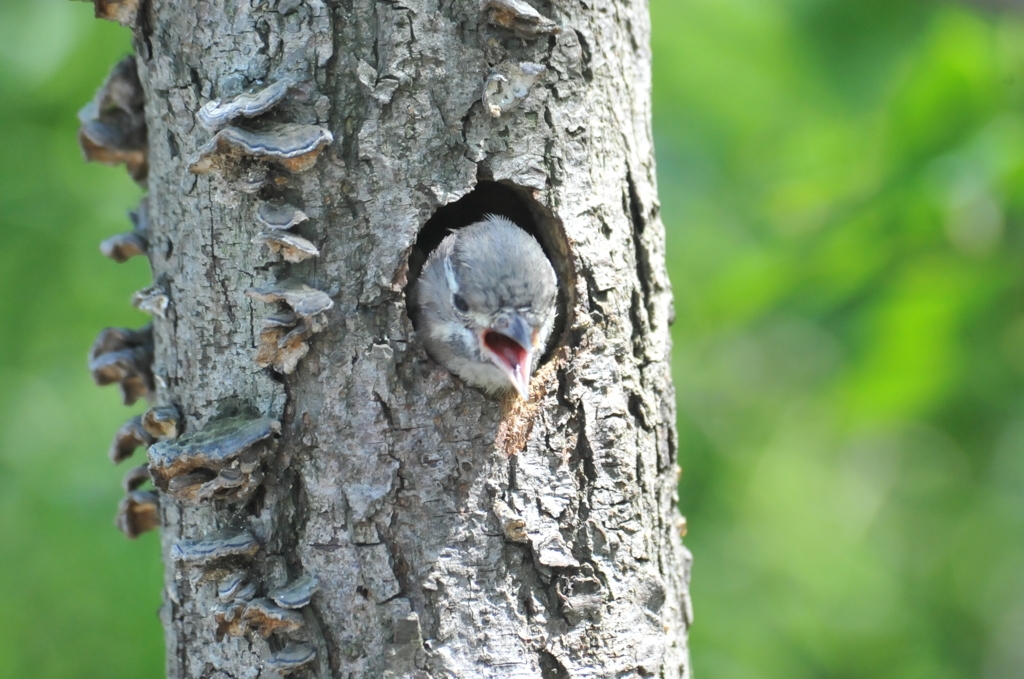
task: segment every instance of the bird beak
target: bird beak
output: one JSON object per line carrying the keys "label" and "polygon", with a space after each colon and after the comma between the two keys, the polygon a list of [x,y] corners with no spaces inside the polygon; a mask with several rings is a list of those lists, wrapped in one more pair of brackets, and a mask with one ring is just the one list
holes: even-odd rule
{"label": "bird beak", "polygon": [[528,401],[533,354],[533,341],[536,333],[527,321],[517,315],[499,317],[492,326],[481,333],[481,345],[492,362],[504,372],[522,399]]}

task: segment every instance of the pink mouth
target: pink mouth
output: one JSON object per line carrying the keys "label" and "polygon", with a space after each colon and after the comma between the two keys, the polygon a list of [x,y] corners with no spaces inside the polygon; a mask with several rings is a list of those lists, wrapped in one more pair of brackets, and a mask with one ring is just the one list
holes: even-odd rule
{"label": "pink mouth", "polygon": [[487,331],[484,335],[484,345],[508,366],[509,370],[521,381],[525,381],[524,369],[529,359],[529,353],[515,341],[500,333],[493,331]]}

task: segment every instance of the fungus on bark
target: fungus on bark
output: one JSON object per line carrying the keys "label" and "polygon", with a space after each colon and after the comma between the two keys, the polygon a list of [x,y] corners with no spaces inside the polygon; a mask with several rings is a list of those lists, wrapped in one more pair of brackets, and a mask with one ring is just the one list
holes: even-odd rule
{"label": "fungus on bark", "polygon": [[247,577],[246,573],[239,571],[235,571],[223,578],[218,585],[217,594],[219,600],[225,603],[229,602],[235,599],[238,593],[245,583]]}
{"label": "fungus on bark", "polygon": [[148,254],[148,239],[149,225],[147,196],[143,196],[136,210],[129,212],[129,217],[133,224],[133,230],[111,236],[100,243],[100,250],[103,255],[119,263],[123,263],[132,257]]}
{"label": "fungus on bark", "polygon": [[201,430],[187,434],[175,440],[156,443],[148,450],[150,473],[156,486],[176,499],[187,502],[195,502],[212,498],[239,501],[247,499],[262,480],[262,464],[272,451],[274,436],[280,432],[280,422],[267,418],[252,418],[241,416],[210,422]]}
{"label": "fungus on bark", "polygon": [[236,558],[251,559],[259,550],[259,544],[250,532],[246,531],[239,532],[227,532],[208,536],[201,540],[183,540],[173,545],[171,549],[171,557],[176,561],[191,565],[206,566],[219,561]]}
{"label": "fungus on bark", "polygon": [[252,118],[264,114],[285,99],[290,88],[296,84],[293,80],[285,78],[260,89],[247,92],[225,99],[215,99],[208,102],[201,107],[197,115],[200,123],[209,130],[217,129],[239,118]]}
{"label": "fungus on bark", "polygon": [[145,431],[156,441],[165,441],[177,438],[180,433],[180,426],[181,414],[175,406],[161,406],[148,409],[142,416],[142,425]]}
{"label": "fungus on bark", "polygon": [[304,628],[305,618],[294,610],[308,603],[318,584],[315,578],[306,576],[286,586],[272,591],[271,597],[277,599],[273,602],[265,598],[255,598],[255,585],[246,582],[246,574],[240,571],[234,571],[220,581],[217,589],[218,603],[212,609],[217,626],[216,637],[220,639],[227,635],[241,636],[248,629],[255,629],[264,639],[275,633],[289,634]]}
{"label": "fungus on bark", "polygon": [[291,205],[280,203],[264,202],[259,205],[256,215],[257,222],[268,229],[277,230],[288,230],[308,219],[307,215],[301,210]]}
{"label": "fungus on bark", "polygon": [[245,632],[245,623],[242,616],[246,608],[246,602],[237,600],[224,603],[219,603],[213,606],[211,610],[217,626],[215,633],[215,637],[218,642],[222,641],[225,636],[242,636]]}
{"label": "fungus on bark", "polygon": [[100,332],[89,351],[89,369],[96,384],[100,386],[118,383],[122,393],[122,399],[125,405],[132,405],[140,398],[149,396],[153,389],[153,377],[151,367],[153,356],[152,327],[148,325],[136,330],[111,327]]}
{"label": "fungus on bark", "polygon": [[270,669],[282,674],[288,674],[303,667],[316,657],[316,649],[312,645],[292,642],[286,645],[284,649],[275,653],[265,662],[265,666]]}
{"label": "fungus on bark", "polygon": [[255,244],[264,244],[275,254],[279,255],[286,261],[292,263],[298,263],[320,255],[319,249],[312,242],[298,235],[281,231],[261,232],[251,240]]}
{"label": "fungus on bark", "polygon": [[235,595],[235,600],[245,602],[251,601],[255,596],[256,592],[256,588],[255,584],[250,582],[245,584],[239,589]]}
{"label": "fungus on bark", "polygon": [[217,132],[212,139],[199,149],[196,159],[189,166],[190,171],[196,174],[218,171],[230,178],[234,177],[247,161],[264,161],[278,165],[292,172],[300,172],[313,167],[320,153],[333,139],[331,132],[319,126],[309,125],[272,123],[260,130],[247,130],[236,127],[226,127]]}
{"label": "fungus on bark", "polygon": [[553,21],[542,15],[530,5],[522,0],[485,0],[482,7],[488,16],[489,23],[514,32],[518,36],[524,38],[531,38],[544,34],[552,34],[560,32],[561,28]]}
{"label": "fungus on bark", "polygon": [[263,319],[255,361],[257,365],[264,368],[269,367],[280,373],[289,374],[295,370],[298,362],[309,350],[306,339],[323,329],[325,323],[322,314],[334,306],[329,295],[299,282],[289,279],[259,288],[252,288],[246,291],[246,296],[268,304],[283,303],[294,311],[272,314]]}
{"label": "fungus on bark", "polygon": [[122,480],[122,487],[127,493],[138,489],[147,482],[151,481],[148,468],[148,465],[139,465],[128,470],[125,474]]}
{"label": "fungus on bark", "polygon": [[271,590],[267,596],[280,607],[288,609],[297,609],[308,605],[319,586],[319,579],[307,574],[284,586]]}
{"label": "fungus on bark", "polygon": [[[137,74],[135,57],[129,55],[116,64],[97,92],[93,100],[79,111],[78,116],[81,124],[78,133],[78,140],[86,160],[112,166],[123,163],[134,180],[141,184],[145,183],[148,170],[147,155],[147,135],[144,106],[144,94]],[[97,13],[101,3],[108,6],[124,6],[120,3],[103,3],[97,0]]]}
{"label": "fungus on bark", "polygon": [[154,283],[150,286],[134,293],[131,299],[132,306],[144,312],[158,317],[162,319],[166,319],[166,315],[169,304],[169,297],[167,291],[162,285]]}
{"label": "fungus on bark", "polygon": [[134,231],[117,234],[107,238],[100,243],[100,250],[103,255],[119,263],[123,263],[132,257],[147,254],[147,241]]}
{"label": "fungus on bark", "polygon": [[278,607],[266,599],[258,598],[253,600],[246,605],[241,617],[245,625],[256,630],[262,637],[266,638],[275,633],[289,633],[297,631],[303,627],[305,623],[304,617],[298,612]]}
{"label": "fungus on bark", "polygon": [[124,26],[130,26],[134,24],[136,19],[140,0],[82,0],[94,3],[94,17],[102,19],[115,21]]}
{"label": "fungus on bark", "polygon": [[145,347],[133,347],[119,351],[105,353],[90,361],[90,369],[95,382],[100,386],[105,386],[116,382],[120,382],[140,372],[144,369],[141,364],[149,355]]}
{"label": "fungus on bark", "polygon": [[150,446],[155,441],[142,426],[142,415],[129,419],[116,433],[109,450],[109,457],[114,464],[118,464],[132,455],[137,448]]}
{"label": "fungus on bark", "polygon": [[144,532],[154,529],[160,525],[159,506],[158,496],[152,491],[133,490],[127,493],[118,506],[115,523],[120,530],[130,539],[134,539]]}
{"label": "fungus on bark", "polygon": [[265,303],[283,302],[291,308],[301,317],[312,317],[327,311],[333,307],[333,302],[327,293],[310,287],[298,281],[288,279],[260,288],[251,288],[244,293],[249,297]]}
{"label": "fungus on bark", "polygon": [[[261,368],[270,367],[277,372],[284,374],[294,373],[298,363],[309,351],[309,345],[305,340],[313,334],[314,328],[319,329],[320,326],[313,323],[308,319],[301,319],[293,314],[274,314],[263,319],[257,351],[253,361]],[[290,323],[284,320],[290,315],[293,319]]]}

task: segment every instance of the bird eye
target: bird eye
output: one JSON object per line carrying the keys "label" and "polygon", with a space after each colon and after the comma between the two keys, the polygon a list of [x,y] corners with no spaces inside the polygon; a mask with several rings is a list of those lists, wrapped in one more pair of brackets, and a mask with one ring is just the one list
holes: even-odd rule
{"label": "bird eye", "polygon": [[465,313],[469,311],[469,306],[465,299],[459,294],[455,294],[453,297],[453,303],[456,308],[461,312]]}

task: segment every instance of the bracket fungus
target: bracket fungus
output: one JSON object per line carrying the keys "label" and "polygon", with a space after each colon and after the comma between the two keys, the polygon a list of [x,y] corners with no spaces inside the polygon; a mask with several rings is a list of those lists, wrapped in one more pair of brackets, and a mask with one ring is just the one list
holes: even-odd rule
{"label": "bracket fungus", "polygon": [[119,505],[115,520],[117,526],[129,539],[135,539],[141,534],[158,527],[160,524],[158,495],[151,491],[132,490],[123,498]]}
{"label": "bracket fungus", "polygon": [[264,202],[259,205],[256,215],[256,221],[266,228],[274,230],[288,230],[308,219],[307,215],[301,210],[291,205],[278,203]]}
{"label": "bracket fungus", "polygon": [[275,254],[279,255],[286,261],[292,263],[298,263],[310,258],[319,256],[319,250],[312,242],[298,235],[281,231],[261,232],[251,240],[255,244],[265,244]]}
{"label": "bracket fungus", "polygon": [[267,668],[282,674],[288,674],[306,665],[316,657],[316,649],[311,645],[291,642],[286,645],[284,649],[275,653],[264,663]]}
{"label": "bracket fungus", "polygon": [[291,374],[309,349],[306,339],[323,329],[325,323],[320,315],[333,307],[333,302],[328,294],[293,280],[286,280],[260,288],[252,288],[246,291],[246,296],[267,303],[284,303],[294,311],[269,315],[263,320],[255,361],[262,368],[271,367],[282,374]]}
{"label": "bracket fungus", "polygon": [[248,602],[254,598],[256,590],[254,584],[246,582],[247,576],[245,572],[236,571],[231,573],[218,584],[217,594],[219,603],[214,606],[212,610],[217,626],[215,637],[220,642],[225,635],[241,636],[245,631],[245,623],[243,616]]}
{"label": "bracket fungus", "polygon": [[124,404],[132,406],[139,398],[149,396],[153,389],[153,378],[151,367],[153,356],[152,327],[148,325],[136,330],[113,327],[102,330],[91,347],[89,357],[89,369],[96,384],[102,386],[119,383]]}
{"label": "bracket fungus", "polygon": [[172,406],[152,407],[142,415],[142,425],[145,431],[156,441],[165,441],[177,438],[180,433],[180,413],[176,407]]}
{"label": "bracket fungus", "polygon": [[323,148],[333,141],[333,135],[327,129],[313,125],[288,124],[274,123],[260,130],[247,130],[235,127],[226,127],[217,132],[212,139],[199,149],[196,159],[190,164],[189,169],[194,175],[217,171],[232,176],[236,175],[246,160],[253,160],[271,162],[293,172],[299,172],[312,168]]}
{"label": "bracket fungus", "polygon": [[224,533],[210,536],[202,540],[183,540],[173,545],[171,549],[171,556],[174,560],[188,564],[204,566],[217,561],[232,558],[252,558],[259,551],[259,544],[250,532],[246,531],[238,533]]}
{"label": "bracket fungus", "polygon": [[109,450],[109,457],[114,464],[118,464],[133,455],[134,451],[140,447],[148,447],[155,441],[143,427],[141,414],[132,418],[123,425],[116,433]]}
{"label": "bracket fungus", "polygon": [[239,591],[245,583],[247,577],[245,573],[236,571],[230,574],[222,580],[218,585],[218,599],[222,602],[227,603],[233,601]]}
{"label": "bracket fungus", "polygon": [[235,600],[246,602],[250,601],[255,597],[256,591],[256,586],[252,583],[247,583],[239,589],[235,596]]}
{"label": "bracket fungus", "polygon": [[319,330],[320,326],[314,324],[308,319],[301,319],[293,313],[271,314],[263,320],[255,361],[260,368],[270,367],[283,374],[291,374],[297,366],[298,362],[308,353],[309,347],[305,340],[313,334],[314,329]]}
{"label": "bracket fungus", "polygon": [[144,196],[136,210],[129,212],[129,217],[133,224],[133,230],[109,237],[100,243],[100,250],[103,255],[119,263],[123,263],[132,257],[148,254],[148,231],[149,227],[148,212],[148,202]]}
{"label": "bracket fungus", "polygon": [[294,632],[302,628],[305,622],[303,616],[298,612],[281,608],[273,604],[266,599],[254,599],[246,605],[242,618],[246,625],[255,629],[259,634],[265,638],[276,632],[287,633]]}
{"label": "bracket fungus", "polygon": [[309,345],[305,341],[305,333],[286,332],[275,328],[269,328],[261,331],[257,352],[253,361],[261,368],[270,368],[282,374],[292,374],[297,367],[298,363],[309,352]]}
{"label": "bracket fungus", "polygon": [[273,589],[268,593],[268,597],[281,607],[288,609],[297,609],[308,605],[313,595],[319,589],[319,580],[312,575],[305,575],[284,586]]}
{"label": "bracket fungus", "polygon": [[135,256],[147,254],[147,241],[134,231],[114,235],[103,240],[100,244],[100,250],[103,255],[117,262],[122,263]]}
{"label": "bracket fungus", "polygon": [[217,626],[216,635],[219,641],[224,635],[241,636],[248,629],[254,629],[265,639],[276,632],[287,634],[301,629],[305,623],[304,617],[295,611],[279,608],[267,600],[261,598],[246,600],[236,596],[233,600],[217,603],[212,609]]}
{"label": "bracket fungus", "polygon": [[117,382],[121,382],[139,373],[142,369],[140,365],[149,355],[148,347],[132,347],[119,351],[105,353],[90,361],[90,369],[95,382],[100,386],[104,386]]}
{"label": "bracket fungus", "polygon": [[240,636],[245,633],[245,624],[242,617],[247,604],[243,601],[231,601],[226,603],[219,603],[213,606],[211,611],[217,626],[215,637],[218,642],[222,641],[225,635]]}
{"label": "bracket fungus", "polygon": [[[140,184],[144,183],[148,172],[147,153],[147,136],[144,106],[144,94],[138,76],[134,56],[128,56],[116,64],[91,101],[78,112],[80,127],[78,133],[79,144],[87,161],[93,161],[112,166],[123,163],[134,180]],[[122,6],[129,3],[114,3],[97,0],[97,13],[101,4],[108,6]]]}
{"label": "bracket fungus", "polygon": [[94,16],[97,18],[115,21],[124,26],[132,26],[135,22],[138,10],[140,0],[82,0],[94,3]]}
{"label": "bracket fungus", "polygon": [[122,486],[126,493],[137,490],[143,485],[151,480],[148,469],[148,465],[139,465],[128,470],[125,474],[122,480]]}
{"label": "bracket fungus", "polygon": [[248,629],[254,629],[265,638],[277,632],[287,634],[301,629],[305,623],[304,617],[293,609],[307,605],[318,584],[316,579],[307,575],[284,587],[273,590],[270,595],[274,602],[264,598],[254,598],[256,589],[254,584],[247,581],[247,573],[235,570],[222,579],[217,586],[218,603],[212,609],[217,625],[216,635],[219,641],[226,635],[240,636]]}
{"label": "bracket fungus", "polygon": [[553,34],[561,32],[561,28],[553,21],[543,16],[534,8],[523,0],[484,0],[482,7],[484,11],[488,13],[488,22],[499,27],[512,31],[518,36],[524,38],[531,38],[544,34]]}
{"label": "bracket fungus", "polygon": [[138,329],[134,329],[119,327],[107,327],[99,332],[90,350],[90,360],[109,352],[118,351],[128,347],[133,347],[153,344],[152,327],[148,324]]}
{"label": "bracket fungus", "polygon": [[288,279],[260,288],[251,288],[245,292],[248,297],[267,303],[283,302],[293,309],[296,314],[303,317],[312,317],[327,311],[333,307],[333,301],[327,293],[310,287],[300,282]]}
{"label": "bracket fungus", "polygon": [[247,92],[225,99],[217,99],[209,101],[200,108],[197,116],[201,124],[207,129],[215,130],[239,118],[252,118],[263,114],[270,110],[284,99],[295,84],[293,80],[285,78],[260,89]]}
{"label": "bracket fungus", "polygon": [[195,502],[207,499],[220,499],[242,501],[248,498],[262,480],[262,462],[273,449],[273,437],[280,432],[280,422],[266,418],[233,417],[208,423],[202,430],[187,434],[173,441],[159,442],[150,447],[148,454],[150,473],[156,486],[178,500]]}
{"label": "bracket fungus", "polygon": [[166,312],[169,306],[169,298],[166,290],[161,284],[154,284],[150,286],[134,293],[131,299],[132,306],[142,311],[158,317],[162,319],[166,319]]}
{"label": "bracket fungus", "polygon": [[485,108],[489,115],[496,118],[516,108],[520,102],[528,96],[537,78],[547,70],[545,66],[532,62],[504,63],[499,65],[495,71],[490,74],[485,84],[482,100]]}

